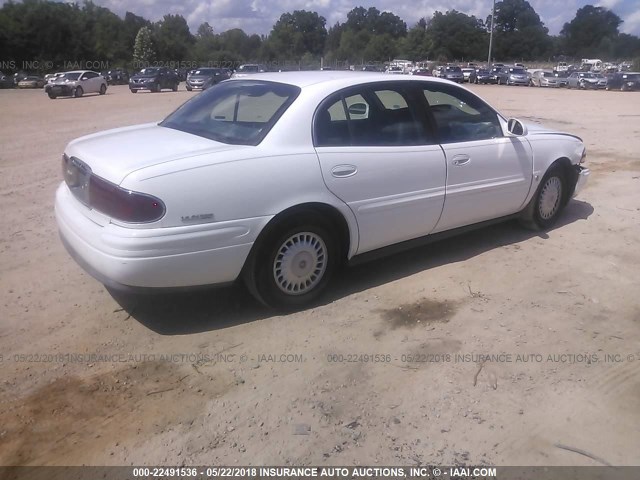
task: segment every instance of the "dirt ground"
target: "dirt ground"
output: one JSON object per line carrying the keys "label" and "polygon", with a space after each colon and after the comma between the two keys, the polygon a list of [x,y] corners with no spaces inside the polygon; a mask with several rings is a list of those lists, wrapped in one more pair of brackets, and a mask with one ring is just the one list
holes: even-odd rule
{"label": "dirt ground", "polygon": [[334,284],[323,306],[282,317],[258,306],[241,287],[147,298],[112,294],[73,263],[58,239],[53,210],[54,191],[61,179],[60,158],[66,143],[81,134],[160,119],[193,95],[185,91],[130,95],[126,86],[109,88],[108,95],[50,101],[42,91],[0,90],[3,123],[0,129],[0,308],[0,465],[287,465],[405,465],[428,464],[550,465],[598,465],[594,459],[556,446],[563,445],[584,450],[614,465],[640,465],[640,156],[640,94],[489,86],[471,87],[505,114],[572,132],[585,139],[592,176],[588,188],[569,204],[559,224],[548,233],[527,232],[514,223],[503,224],[345,271]]}

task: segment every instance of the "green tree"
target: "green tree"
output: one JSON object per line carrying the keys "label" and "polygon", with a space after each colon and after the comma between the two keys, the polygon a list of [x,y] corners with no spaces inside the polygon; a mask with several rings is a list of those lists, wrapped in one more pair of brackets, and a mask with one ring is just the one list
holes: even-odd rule
{"label": "green tree", "polygon": [[355,62],[361,62],[365,60],[363,53],[370,41],[371,36],[365,29],[357,32],[351,29],[347,29],[341,34],[340,45],[336,54],[336,59],[341,60]]}
{"label": "green tree", "polygon": [[567,53],[580,57],[584,56],[590,58],[597,54],[598,56],[609,53],[601,50],[607,46],[607,39],[612,40],[618,37],[618,29],[622,21],[615,13],[603,7],[597,7],[590,5],[578,9],[574,18],[571,22],[566,23],[561,31],[561,35],[564,39]]}
{"label": "green tree", "polygon": [[416,25],[409,30],[402,47],[402,56],[417,61],[428,59],[433,48],[431,37],[427,32],[427,25],[428,23],[423,17]]}
{"label": "green tree", "polygon": [[212,55],[221,50],[219,39],[215,34],[212,27],[206,22],[200,25],[195,36],[195,41],[192,52],[192,56],[195,61],[202,63],[211,60]]}
{"label": "green tree", "polygon": [[347,20],[344,25],[345,29],[349,29],[355,32],[359,32],[365,30],[374,35],[382,35],[387,34],[396,39],[405,36],[407,33],[406,23],[398,16],[390,12],[381,12],[375,7],[365,8],[360,6],[353,9],[347,14]]}
{"label": "green tree", "polygon": [[335,53],[338,49],[340,45],[341,38],[344,28],[338,21],[333,26],[329,28],[327,36],[325,42],[325,53],[333,52]]}
{"label": "green tree", "polygon": [[430,57],[445,58],[449,60],[476,59],[483,58],[488,50],[488,43],[487,34],[482,22],[474,16],[469,16],[455,10],[451,10],[444,13],[436,11],[427,25],[426,30],[427,37],[426,44],[430,46]]}
{"label": "green tree", "polygon": [[[521,59],[534,59],[548,56],[554,44],[548,34],[548,30],[544,25],[539,16],[527,0],[503,0],[496,3],[495,14],[494,48],[493,53],[494,58],[506,60]],[[487,26],[490,25],[490,15],[487,19]]]}
{"label": "green tree", "polygon": [[162,20],[155,25],[154,36],[158,58],[168,61],[181,61],[185,59],[190,51],[195,41],[193,35],[191,34],[185,18],[180,15],[166,14]]}
{"label": "green tree", "polygon": [[390,34],[386,33],[381,35],[376,35],[371,37],[363,55],[365,63],[388,61],[395,57],[398,52],[398,49],[393,37]]}
{"label": "green tree", "polygon": [[283,13],[274,26],[269,37],[273,46],[285,55],[289,55],[299,59],[307,52],[313,55],[320,55],[324,50],[325,42],[327,35],[327,31],[325,27],[326,19],[315,12],[311,12],[303,10],[297,10],[292,13]]}
{"label": "green tree", "polygon": [[153,46],[151,29],[145,26],[140,29],[135,39],[133,58],[135,62],[139,63],[143,65],[151,61],[155,58],[155,54]]}
{"label": "green tree", "polygon": [[614,42],[614,58],[622,59],[626,59],[640,56],[640,38],[629,34],[621,33],[617,37]]}

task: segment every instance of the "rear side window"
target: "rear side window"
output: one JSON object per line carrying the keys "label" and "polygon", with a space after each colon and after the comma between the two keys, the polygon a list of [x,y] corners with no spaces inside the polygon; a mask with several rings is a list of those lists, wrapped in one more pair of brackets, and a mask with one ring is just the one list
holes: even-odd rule
{"label": "rear side window", "polygon": [[295,86],[273,82],[257,81],[239,81],[220,83],[190,100],[159,124],[164,127],[176,129],[224,143],[242,145],[258,145],[267,134],[280,117],[299,95],[300,89]]}
{"label": "rear side window", "polygon": [[334,95],[321,104],[314,119],[314,140],[316,146],[388,146],[421,145],[433,143],[420,116],[416,112],[403,89],[386,86],[378,88],[374,86],[364,86],[355,92]]}

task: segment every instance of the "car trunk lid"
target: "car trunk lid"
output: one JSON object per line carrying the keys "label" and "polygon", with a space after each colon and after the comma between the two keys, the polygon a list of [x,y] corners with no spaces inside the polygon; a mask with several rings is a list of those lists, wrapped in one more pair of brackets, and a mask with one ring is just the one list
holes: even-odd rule
{"label": "car trunk lid", "polygon": [[[67,156],[77,158],[89,167],[93,174],[119,186],[126,176],[138,170],[164,163],[178,161],[185,158],[214,153],[221,153],[247,146],[229,145],[170,128],[162,127],[155,123],[110,130],[80,138],[70,143],[65,152]],[[219,155],[220,160],[224,160],[224,155]]]}

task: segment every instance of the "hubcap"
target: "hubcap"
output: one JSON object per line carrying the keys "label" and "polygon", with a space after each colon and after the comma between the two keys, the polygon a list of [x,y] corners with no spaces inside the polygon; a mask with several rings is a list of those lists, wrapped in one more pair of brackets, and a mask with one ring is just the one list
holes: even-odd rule
{"label": "hubcap", "polygon": [[289,295],[302,295],[312,290],[322,279],[326,270],[327,262],[327,251],[325,243],[320,236],[311,232],[300,232],[291,236],[279,247],[274,261],[273,270],[274,278],[279,289]]}
{"label": "hubcap", "polygon": [[539,214],[542,219],[547,220],[554,216],[559,207],[562,191],[562,181],[557,177],[550,177],[544,185],[540,194],[539,209]]}

